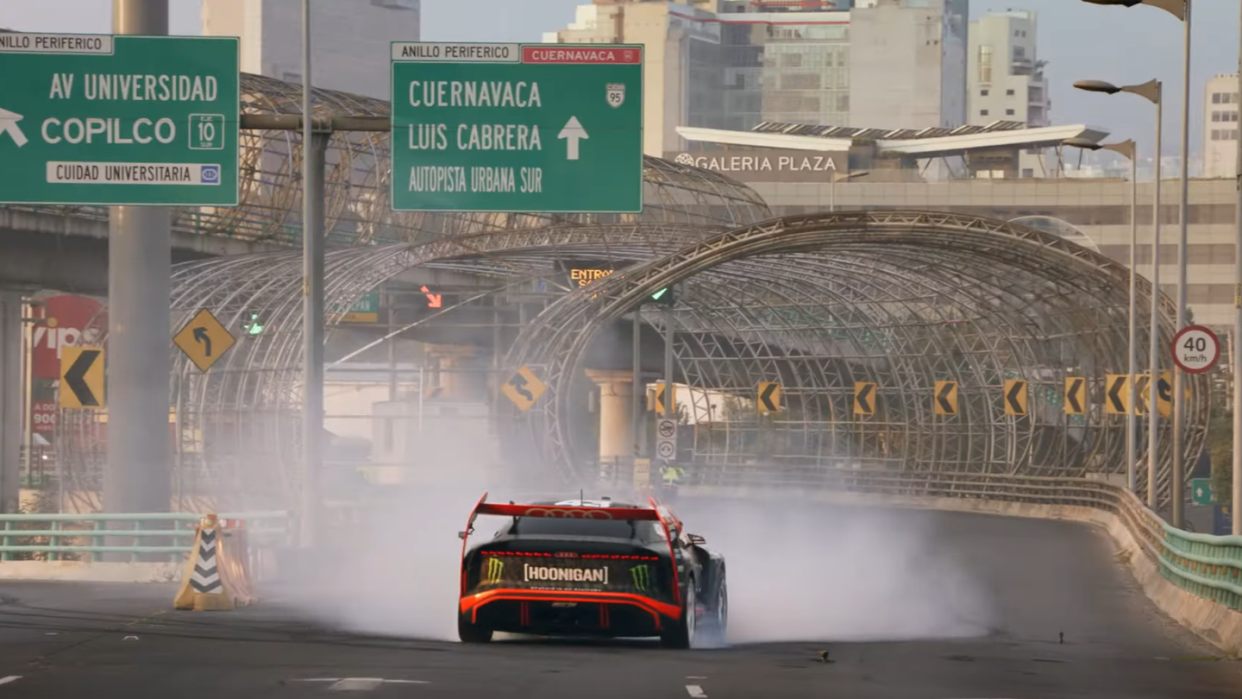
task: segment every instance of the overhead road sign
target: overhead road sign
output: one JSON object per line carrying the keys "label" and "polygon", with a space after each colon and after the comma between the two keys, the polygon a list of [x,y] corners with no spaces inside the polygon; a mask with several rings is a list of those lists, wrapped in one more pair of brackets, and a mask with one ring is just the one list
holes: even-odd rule
{"label": "overhead road sign", "polygon": [[1219,339],[1214,332],[1204,326],[1187,326],[1175,335],[1171,344],[1173,361],[1183,371],[1194,374],[1204,373],[1213,368],[1219,359],[1221,350]]}
{"label": "overhead road sign", "polygon": [[776,413],[781,410],[781,385],[777,382],[759,382],[757,393],[757,405],[759,414],[767,414]]}
{"label": "overhead road sign", "polygon": [[97,409],[105,407],[105,364],[104,347],[66,347],[62,349],[59,395],[61,408],[80,409]]}
{"label": "overhead road sign", "polygon": [[1027,415],[1029,398],[1027,381],[1015,379],[1004,380],[1004,400],[1005,414],[1012,416],[1022,416]]}
{"label": "overhead road sign", "polygon": [[875,395],[877,384],[873,382],[855,382],[854,387],[854,398],[853,413],[856,415],[875,415]]}
{"label": "overhead road sign", "polygon": [[958,386],[957,382],[951,381],[936,381],[934,388],[934,406],[935,414],[940,415],[958,415]]}
{"label": "overhead road sign", "polygon": [[502,393],[523,412],[529,410],[547,390],[546,386],[528,367],[522,366],[502,387]]}
{"label": "overhead road sign", "polygon": [[391,48],[392,208],[401,211],[478,211],[566,213],[640,213],[643,206],[643,49],[641,45],[589,44],[524,44],[393,42]]}
{"label": "overhead road sign", "polygon": [[202,371],[208,371],[235,343],[236,339],[208,309],[202,309],[174,336],[173,343]]}
{"label": "overhead road sign", "polygon": [[239,39],[226,37],[163,37],[0,33],[0,164],[0,203],[192,206],[236,206],[239,198]]}
{"label": "overhead road sign", "polygon": [[1083,377],[1067,377],[1065,380],[1065,398],[1064,402],[1065,412],[1068,415],[1084,415],[1086,412],[1086,379]]}

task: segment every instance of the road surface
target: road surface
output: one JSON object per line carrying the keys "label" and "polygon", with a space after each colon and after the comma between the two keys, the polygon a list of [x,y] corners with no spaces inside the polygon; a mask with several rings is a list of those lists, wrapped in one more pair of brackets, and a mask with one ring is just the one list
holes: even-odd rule
{"label": "road surface", "polygon": [[[1217,660],[1212,650],[1153,610],[1100,533],[1084,525],[975,515],[908,512],[884,513],[786,508],[776,513],[737,503],[695,503],[682,508],[688,525],[728,552],[736,639],[728,649],[665,651],[646,641],[587,642],[517,639],[476,646],[345,633],[300,618],[277,601],[235,612],[197,613],[171,611],[172,587],[70,583],[0,583],[0,698],[79,699],[86,697],[190,697],[303,698],[356,690],[380,697],[565,697],[688,698],[840,697],[851,699],[1220,699],[1242,697],[1242,663]],[[821,542],[802,564],[790,551]],[[747,534],[767,537],[767,547],[747,540]],[[777,624],[759,607],[769,599]],[[900,585],[886,584],[882,577],[905,579]]]}

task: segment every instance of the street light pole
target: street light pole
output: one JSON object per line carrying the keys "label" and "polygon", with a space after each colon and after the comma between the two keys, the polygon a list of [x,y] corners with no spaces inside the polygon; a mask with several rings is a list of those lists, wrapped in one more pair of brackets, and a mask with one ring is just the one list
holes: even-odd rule
{"label": "street light pole", "polygon": [[[1158,385],[1161,348],[1160,335],[1160,290],[1161,198],[1162,98],[1162,83],[1155,79],[1142,84],[1119,87],[1102,81],[1088,80],[1074,83],[1074,87],[1085,91],[1112,94],[1125,92],[1143,97],[1154,104],[1156,109],[1155,128],[1155,177],[1153,203],[1151,292],[1150,297],[1149,359],[1150,369],[1148,412],[1148,448],[1147,501],[1148,507],[1154,510],[1157,504],[1157,479],[1159,436]],[[1132,383],[1129,412],[1134,412],[1136,401]],[[1132,269],[1137,263],[1133,253],[1131,259]]]}
{"label": "street light pole", "polygon": [[[1137,146],[1133,139],[1111,144],[1101,144],[1085,139],[1074,138],[1064,141],[1062,145],[1091,150],[1109,150],[1122,155],[1130,160],[1130,249],[1129,256],[1130,262],[1128,316],[1128,377],[1137,376],[1137,318],[1138,314],[1137,299],[1137,278],[1136,255],[1138,245],[1137,222]],[[1131,396],[1131,405],[1127,412],[1126,468],[1127,486],[1132,493],[1137,491],[1137,414],[1133,404],[1137,398]]]}
{"label": "street light pole", "polygon": [[[1233,427],[1231,513],[1231,533],[1235,536],[1242,535],[1242,378],[1239,374],[1239,368],[1242,364],[1242,137],[1235,139],[1237,147],[1236,175],[1237,179],[1237,211],[1235,215],[1235,322],[1231,364],[1233,376]],[[1242,47],[1240,47],[1238,62],[1239,98],[1242,101]],[[1242,13],[1240,13],[1239,35],[1242,36]],[[1242,103],[1236,103],[1242,111]]]}
{"label": "street light pole", "polygon": [[[1187,323],[1188,208],[1189,125],[1191,50],[1191,0],[1184,0],[1183,22],[1184,28],[1183,94],[1181,129],[1181,188],[1179,212],[1180,230],[1178,253],[1178,272],[1176,329],[1181,330]],[[1171,490],[1171,524],[1179,528],[1183,526],[1183,509],[1184,465],[1185,373],[1174,365],[1173,424]]]}

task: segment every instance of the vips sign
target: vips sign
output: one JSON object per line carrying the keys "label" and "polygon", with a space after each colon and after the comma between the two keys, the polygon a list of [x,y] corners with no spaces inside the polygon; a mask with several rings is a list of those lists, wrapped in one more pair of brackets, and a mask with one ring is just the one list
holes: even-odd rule
{"label": "vips sign", "polygon": [[674,162],[720,173],[741,181],[762,182],[829,182],[837,171],[846,172],[849,154],[841,152],[788,151],[784,150],[726,151],[678,152],[666,153],[665,158]]}
{"label": "vips sign", "polygon": [[[86,346],[98,345],[100,338],[92,332],[91,322],[103,308],[99,302],[89,297],[73,295],[57,295],[43,299],[44,307],[41,314],[42,320],[34,324],[32,342],[32,370],[34,378],[55,380],[60,377],[60,360],[64,347]],[[106,327],[106,321],[102,319],[93,327]]]}

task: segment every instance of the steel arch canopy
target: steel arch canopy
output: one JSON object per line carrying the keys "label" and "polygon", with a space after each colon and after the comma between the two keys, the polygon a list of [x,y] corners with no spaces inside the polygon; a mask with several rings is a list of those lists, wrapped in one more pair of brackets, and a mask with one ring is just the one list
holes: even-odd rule
{"label": "steel arch canopy", "polygon": [[[687,292],[678,300],[676,352],[679,378],[695,393],[724,395],[724,402],[740,400],[761,381],[779,379],[794,409],[779,429],[737,419],[695,431],[693,457],[698,464],[765,462],[810,468],[853,458],[886,468],[1077,475],[1093,472],[1115,473],[1124,467],[1124,422],[1103,414],[1103,374],[1124,370],[1128,273],[1121,265],[1059,236],[1003,221],[938,212],[896,211],[824,214],[775,219],[701,240],[661,259],[624,269],[561,299],[525,329],[506,363],[541,367],[554,399],[514,419],[506,450],[555,467],[562,478],[581,481],[591,450],[574,410],[589,349],[598,333],[659,289],[674,286]],[[875,383],[886,426],[868,428],[852,409],[855,382]],[[1208,412],[1208,382],[1193,382],[1188,455],[1201,448]],[[1082,416],[1068,414],[1063,404],[1067,376],[1088,375],[1090,409]],[[954,383],[959,407],[951,417],[932,412],[935,381]],[[1002,390],[1008,380],[1030,388],[1029,411],[1006,410]],[[1172,302],[1164,296],[1163,341],[1172,335]],[[720,347],[726,325],[733,327],[733,347]],[[653,312],[644,319],[662,327],[662,318]]]}

